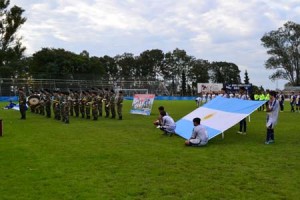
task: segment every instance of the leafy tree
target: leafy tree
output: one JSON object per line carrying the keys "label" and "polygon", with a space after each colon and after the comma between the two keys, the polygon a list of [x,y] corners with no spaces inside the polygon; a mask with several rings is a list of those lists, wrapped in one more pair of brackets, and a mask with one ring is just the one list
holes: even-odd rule
{"label": "leafy tree", "polygon": [[147,50],[141,53],[137,58],[137,65],[135,70],[135,74],[137,77],[149,80],[149,79],[152,80],[156,78],[157,77],[161,77],[162,75],[161,70],[160,72],[164,57],[164,53],[160,50],[158,49],[155,49],[151,50]]}
{"label": "leafy tree", "polygon": [[198,59],[196,60],[194,60],[190,69],[188,75],[191,80],[193,80],[192,85],[193,87],[197,87],[197,83],[208,83],[209,81],[209,74],[208,72],[210,67],[210,63],[206,60]]}
{"label": "leafy tree", "polygon": [[249,84],[249,79],[247,70],[245,70],[244,82],[245,84]]}
{"label": "leafy tree", "polygon": [[23,47],[21,42],[21,38],[17,36],[17,32],[21,25],[26,22],[26,18],[22,17],[24,10],[20,7],[14,6],[9,9],[10,0],[0,0],[0,73],[2,77],[9,77],[12,75],[17,75],[14,73],[20,73],[23,66],[22,63],[23,54],[25,50],[25,47]]}
{"label": "leafy tree", "polygon": [[31,59],[30,68],[29,67],[31,75],[32,73],[33,78],[52,78],[56,79],[69,78],[73,77],[70,75],[74,74],[74,71],[80,67],[76,66],[75,67],[73,60],[76,56],[77,55],[71,52],[67,51],[63,49],[57,49],[43,48],[43,49],[33,54]]}
{"label": "leafy tree", "polygon": [[119,76],[118,74],[118,70],[117,65],[115,59],[107,55],[106,55],[102,57],[101,56],[100,61],[104,67],[105,71],[105,73],[107,76],[103,78],[106,79],[107,81],[110,80],[117,80]]}
{"label": "leafy tree", "polygon": [[221,62],[214,62],[211,64],[210,71],[210,77],[212,81],[212,82],[219,83],[236,83],[236,84],[241,82],[240,75],[240,71],[237,65],[233,63]]}
{"label": "leafy tree", "polygon": [[101,79],[105,74],[105,70],[104,66],[101,62],[100,58],[94,56],[90,58],[89,63],[90,68],[89,73],[93,74],[93,79],[98,80],[96,79]]}
{"label": "leafy tree", "polygon": [[43,48],[43,49],[33,54],[30,59],[29,66],[29,71],[33,78],[56,79],[71,79],[94,80],[99,80],[104,76],[105,72],[105,67],[100,58],[96,57],[89,57],[87,52],[78,54],[62,49],[47,48]]}
{"label": "leafy tree", "polygon": [[187,53],[183,50],[176,48],[173,52],[169,52],[165,54],[165,58],[161,67],[161,72],[165,80],[171,80],[171,90],[173,95],[176,91],[176,89],[181,83],[181,90],[187,90],[183,88],[186,87],[186,86],[184,82],[189,83],[190,81],[191,80],[186,80],[183,81],[183,77],[186,79],[186,75],[189,71],[192,61],[193,60],[191,56],[187,55]]}
{"label": "leafy tree", "polygon": [[123,80],[129,80],[133,78],[133,72],[136,64],[135,62],[134,55],[131,53],[123,53],[125,54],[115,56],[115,58],[114,58],[117,64],[119,71],[119,75],[118,79]]}
{"label": "leafy tree", "polygon": [[89,58],[90,56],[88,51],[87,50],[83,50],[80,54],[80,56],[85,56],[83,57]]}
{"label": "leafy tree", "polygon": [[186,95],[186,84],[187,86],[186,79],[186,75],[184,69],[182,72],[182,82],[181,86],[182,84],[181,90],[182,88],[181,95],[184,96]]}
{"label": "leafy tree", "polygon": [[266,69],[275,70],[275,71],[270,77],[271,80],[280,79],[289,80],[290,85],[299,86],[300,84],[300,25],[293,22],[289,21],[277,30],[266,33],[261,39],[263,46],[268,49],[267,53],[271,56],[265,63]]}

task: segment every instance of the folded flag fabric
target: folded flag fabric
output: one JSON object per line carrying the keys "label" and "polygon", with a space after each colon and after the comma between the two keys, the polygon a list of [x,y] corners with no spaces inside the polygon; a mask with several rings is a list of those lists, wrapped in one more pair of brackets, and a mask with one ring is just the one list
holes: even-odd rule
{"label": "folded flag fabric", "polygon": [[243,100],[235,98],[225,98],[218,96],[201,107],[200,107],[193,111],[176,122],[176,128],[175,132],[180,136],[186,139],[189,139],[192,133],[193,127],[193,119],[197,117],[201,118],[201,124],[207,128],[208,134],[210,139],[220,134],[230,128],[249,115],[266,102],[267,101],[261,101]]}

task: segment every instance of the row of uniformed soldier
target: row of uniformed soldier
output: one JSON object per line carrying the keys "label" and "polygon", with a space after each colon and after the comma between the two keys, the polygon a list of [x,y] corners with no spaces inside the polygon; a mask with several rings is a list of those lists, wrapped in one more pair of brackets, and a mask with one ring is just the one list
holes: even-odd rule
{"label": "row of uniformed soldier", "polygon": [[35,92],[30,95],[29,99],[34,97],[39,99],[38,103],[30,106],[30,101],[28,102],[32,112],[41,114],[42,115],[46,115],[49,119],[51,116],[51,104],[54,115],[54,119],[61,120],[66,123],[69,123],[69,116],[74,116],[79,117],[80,113],[82,118],[90,119],[92,113],[93,120],[98,120],[99,115],[101,118],[103,114],[103,106],[104,104],[105,117],[108,118],[111,113],[111,118],[114,119],[116,118],[116,106],[119,120],[122,120],[123,93],[121,90],[116,97],[114,90],[110,90],[106,89],[104,91],[100,90],[97,91],[93,90],[81,91],[80,93],[76,91],[65,92],[59,91],[53,91],[52,93],[46,89],[39,92]]}

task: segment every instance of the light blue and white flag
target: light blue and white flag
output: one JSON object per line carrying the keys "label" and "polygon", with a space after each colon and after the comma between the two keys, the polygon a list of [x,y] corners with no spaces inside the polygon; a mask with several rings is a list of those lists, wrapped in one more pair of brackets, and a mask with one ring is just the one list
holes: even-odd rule
{"label": "light blue and white flag", "polygon": [[233,126],[238,123],[249,115],[266,102],[267,101],[261,101],[243,100],[235,98],[225,98],[218,96],[217,97],[182,118],[176,122],[176,128],[175,132],[180,136],[186,139],[189,139],[192,133],[193,127],[193,119],[197,117],[201,118],[201,124],[205,126],[208,132],[209,138],[210,139],[220,134]]}

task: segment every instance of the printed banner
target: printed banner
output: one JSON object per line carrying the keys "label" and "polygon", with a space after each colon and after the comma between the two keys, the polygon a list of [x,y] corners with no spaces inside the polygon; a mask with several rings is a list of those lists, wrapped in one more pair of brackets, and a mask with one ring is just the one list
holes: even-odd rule
{"label": "printed banner", "polygon": [[220,134],[233,126],[238,123],[249,115],[266,102],[267,101],[261,101],[243,100],[235,98],[225,98],[218,96],[217,97],[185,116],[183,118],[176,122],[176,128],[175,133],[186,139],[189,139],[192,133],[193,127],[193,119],[197,117],[201,118],[201,124],[207,128],[208,134],[210,139]]}
{"label": "printed banner", "polygon": [[197,85],[198,93],[212,92],[216,92],[221,91],[222,87],[223,89],[223,84],[221,83],[198,83]]}
{"label": "printed banner", "polygon": [[150,115],[151,113],[153,103],[155,96],[154,94],[135,94],[133,100],[132,107],[130,113],[133,114]]}

